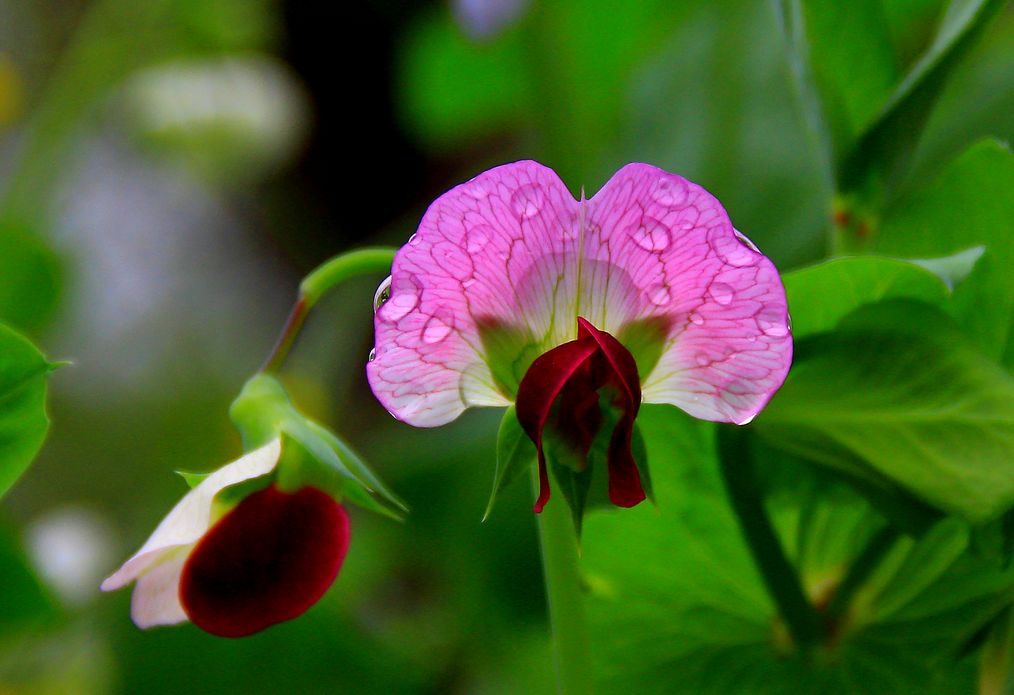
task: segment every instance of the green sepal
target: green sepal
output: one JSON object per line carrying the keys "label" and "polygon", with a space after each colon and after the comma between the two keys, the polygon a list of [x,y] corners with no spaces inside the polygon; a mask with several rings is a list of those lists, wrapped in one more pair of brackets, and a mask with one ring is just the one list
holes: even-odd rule
{"label": "green sepal", "polygon": [[210,476],[214,472],[196,472],[180,470],[176,470],[175,473],[182,477],[189,487],[193,489]]}
{"label": "green sepal", "polygon": [[364,508],[398,519],[409,509],[372,471],[356,452],[328,429],[300,413],[293,405],[281,383],[271,375],[259,373],[248,381],[230,408],[230,416],[243,437],[244,447],[248,450],[261,446],[282,434],[296,442],[318,462],[336,472],[344,480],[340,494]]}
{"label": "green sepal", "polygon": [[497,440],[496,466],[493,485],[488,503],[481,521],[486,521],[492,512],[498,494],[517,478],[524,469],[536,463],[537,453],[534,444],[523,430],[517,418],[515,406],[511,405],[505,412],[498,429]]}
{"label": "green sepal", "polygon": [[282,423],[282,432],[300,445],[319,462],[337,472],[345,482],[343,493],[352,501],[362,507],[402,521],[404,512],[408,511],[407,505],[384,486],[355,452],[325,428],[301,416]]}

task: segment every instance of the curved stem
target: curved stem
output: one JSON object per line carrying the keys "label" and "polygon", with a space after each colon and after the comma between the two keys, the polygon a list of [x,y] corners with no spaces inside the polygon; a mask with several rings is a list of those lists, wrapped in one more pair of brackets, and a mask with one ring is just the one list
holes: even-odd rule
{"label": "curved stem", "polygon": [[[583,589],[579,568],[578,544],[575,529],[563,499],[548,504],[537,517],[553,644],[553,650],[558,692],[562,695],[590,695],[593,691],[593,682],[583,598]],[[533,474],[533,486],[537,497],[539,490],[538,473]]]}
{"label": "curved stem", "polygon": [[364,274],[389,273],[397,249],[376,247],[356,250],[335,256],[319,266],[304,278],[300,285],[299,295],[279,336],[261,371],[266,372],[275,372],[280,368],[296,339],[308,314],[315,304],[332,288],[344,281]]}
{"label": "curved stem", "polygon": [[767,589],[796,644],[805,650],[819,643],[823,636],[823,620],[806,595],[797,572],[788,559],[765,510],[747,441],[748,431],[742,427],[719,427],[718,438],[719,460],[721,473],[731,506],[739,522],[740,530],[748,546]]}

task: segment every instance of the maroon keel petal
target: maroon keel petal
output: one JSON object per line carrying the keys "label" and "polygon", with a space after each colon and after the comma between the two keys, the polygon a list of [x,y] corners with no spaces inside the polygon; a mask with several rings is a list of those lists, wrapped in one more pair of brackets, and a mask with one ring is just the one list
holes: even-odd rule
{"label": "maroon keel petal", "polygon": [[241,637],[301,615],[323,595],[333,582],[343,561],[349,542],[349,527],[347,513],[331,496],[315,488],[305,487],[291,494],[271,486],[248,496],[205,534],[191,553],[183,569],[179,591],[181,604],[192,622],[209,633],[225,637]]}
{"label": "maroon keel petal", "polygon": [[572,446],[579,462],[583,462],[602,423],[599,401],[599,390],[607,386],[612,396],[612,406],[621,414],[610,437],[608,455],[609,495],[614,504],[625,507],[634,506],[645,498],[638,470],[631,451],[632,428],[642,399],[636,362],[628,350],[610,334],[599,330],[583,318],[578,318],[578,339],[558,346],[536,359],[519,384],[516,406],[518,420],[537,448],[539,460],[540,492],[534,511],[540,512],[549,498],[549,482],[543,445],[543,432],[553,411],[551,428]]}
{"label": "maroon keel petal", "polygon": [[577,340],[560,345],[537,358],[529,368],[519,385],[516,402],[516,411],[519,423],[537,447],[540,482],[540,495],[533,508],[536,513],[541,512],[550,495],[549,480],[543,446],[543,432],[553,403],[570,378],[599,349],[593,340]]}
{"label": "maroon keel petal", "polygon": [[632,453],[631,443],[634,423],[641,401],[640,383],[636,362],[630,352],[613,336],[596,328],[584,318],[578,317],[579,339],[589,337],[596,342],[609,365],[607,381],[615,387],[618,393],[614,404],[622,414],[611,436],[608,455],[609,483],[609,496],[614,505],[631,508],[646,498]]}

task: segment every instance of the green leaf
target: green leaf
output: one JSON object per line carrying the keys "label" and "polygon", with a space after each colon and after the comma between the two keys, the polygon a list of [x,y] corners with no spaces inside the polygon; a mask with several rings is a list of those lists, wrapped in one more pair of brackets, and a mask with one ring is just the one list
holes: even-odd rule
{"label": "green leaf", "polygon": [[0,321],[24,331],[33,331],[43,326],[55,310],[60,294],[60,267],[56,256],[39,238],[25,227],[8,222],[0,224]]}
{"label": "green leaf", "polygon": [[900,180],[937,98],[952,71],[991,19],[1006,4],[1006,0],[951,0],[942,19],[933,42],[896,87],[865,131],[848,158],[843,162],[839,176],[842,191],[860,187],[871,171],[878,170],[892,185]]}
{"label": "green leaf", "polygon": [[947,286],[934,273],[913,263],[889,258],[871,257],[847,257],[833,260],[782,275],[792,321],[793,336],[797,339],[830,330],[844,317],[862,305],[890,298],[908,298],[921,300],[933,304],[942,304],[949,294]]}
{"label": "green leaf", "polygon": [[974,341],[990,356],[999,358],[1010,351],[1014,310],[1014,206],[1014,156],[1006,146],[992,140],[986,140],[975,145],[958,158],[934,181],[888,211],[879,230],[871,242],[871,248],[880,253],[918,258],[953,254],[976,245],[985,246],[985,252],[965,281],[956,288],[950,312],[970,333]]}
{"label": "green leaf", "polygon": [[55,607],[50,597],[29,567],[28,562],[13,533],[5,526],[0,526],[0,585],[3,589],[0,595],[0,638],[4,638],[21,628],[51,617],[55,614]]}
{"label": "green leaf", "polygon": [[890,94],[898,74],[889,29],[879,0],[863,0],[843,4],[834,0],[779,0],[780,19],[789,45],[790,59],[811,124],[817,132],[830,165],[837,169],[863,130]]}
{"label": "green leaf", "polygon": [[517,419],[515,406],[511,405],[505,412],[498,429],[497,440],[496,466],[492,491],[482,520],[486,521],[493,509],[497,496],[527,468],[535,464],[537,459],[537,453],[534,444],[523,430]]}
{"label": "green leaf", "polygon": [[40,448],[45,438],[49,423],[45,408],[46,380],[52,367],[38,350],[26,339],[12,330],[0,324],[0,498],[7,491],[28,466]]}
{"label": "green leaf", "polygon": [[840,325],[838,331],[798,343],[797,360],[785,384],[756,422],[757,429],[772,443],[811,460],[833,466],[847,465],[855,458],[937,508],[980,522],[996,517],[1014,503],[1014,379],[972,347],[947,317],[924,303],[896,300],[861,308]]}
{"label": "green leaf", "polygon": [[[959,693],[974,691],[974,672],[955,656],[963,643],[996,615],[1006,601],[1014,575],[990,559],[977,557],[967,548],[968,528],[955,520],[937,527],[923,538],[898,540],[857,595],[844,620],[832,629],[826,642],[809,659],[795,652],[768,599],[717,483],[711,424],[695,422],[671,408],[646,407],[641,422],[654,469],[659,506],[589,514],[584,534],[582,566],[586,574],[593,655],[600,693],[695,695],[818,693],[822,695]],[[813,601],[826,600],[882,521],[862,499],[843,486],[816,485],[795,497],[770,499],[768,507]]]}

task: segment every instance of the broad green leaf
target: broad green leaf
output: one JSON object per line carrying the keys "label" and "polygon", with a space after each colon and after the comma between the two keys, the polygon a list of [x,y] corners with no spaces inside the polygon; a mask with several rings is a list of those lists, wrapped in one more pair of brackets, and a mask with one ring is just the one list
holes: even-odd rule
{"label": "broad green leaf", "polygon": [[855,458],[937,508],[978,522],[992,519],[1014,503],[1014,378],[982,356],[941,312],[918,302],[898,300],[863,307],[845,320],[836,332],[798,343],[797,359],[787,381],[756,422],[757,429],[774,445],[832,467]]}
{"label": "broad green leaf", "polygon": [[55,309],[60,295],[60,267],[56,256],[27,226],[0,222],[0,320],[20,330],[33,331],[44,325]]}
{"label": "broad green leaf", "polygon": [[907,298],[920,300],[933,304],[943,304],[949,293],[947,287],[934,273],[913,263],[889,258],[871,257],[850,257],[832,260],[785,274],[783,278],[792,322],[793,335],[797,339],[830,330],[844,317],[862,305],[890,298]]}
{"label": "broad green leaf", "polygon": [[0,324],[0,498],[4,494],[29,465],[44,441],[49,423],[45,408],[46,380],[53,367],[29,341],[14,331]]}
{"label": "broad green leaf", "polygon": [[51,599],[29,567],[28,560],[20,548],[12,532],[4,526],[0,526],[0,608],[0,638],[5,638],[18,629],[52,616],[56,611]]}
{"label": "broad green leaf", "polygon": [[[794,653],[768,599],[717,482],[711,425],[695,422],[670,408],[646,407],[641,422],[654,469],[659,506],[588,515],[583,544],[593,655],[601,693],[696,695],[819,693],[823,695],[916,695],[973,692],[974,672],[956,656],[964,642],[1001,610],[1014,576],[990,559],[977,558],[966,549],[968,529],[955,521],[940,526],[921,540],[897,540],[843,622],[829,631],[828,642],[811,660]],[[768,505],[788,551],[802,570],[804,584],[814,601],[826,600],[881,520],[862,499],[841,486],[820,485],[789,499],[775,499]]]}
{"label": "broad green leaf", "polygon": [[496,466],[492,491],[483,518],[483,522],[489,517],[498,495],[525,470],[536,464],[537,453],[534,445],[525,433],[517,419],[515,407],[511,405],[506,411],[500,424],[497,436]]}
{"label": "broad green leaf", "polygon": [[1014,307],[1014,209],[1014,156],[1006,146],[990,139],[976,144],[956,160],[934,181],[887,212],[880,229],[872,240],[870,247],[880,253],[917,258],[953,254],[974,245],[984,245],[985,251],[966,280],[955,289],[951,312],[970,333],[974,341],[991,357],[1001,358],[1009,348]]}
{"label": "broad green leaf", "polygon": [[810,121],[823,145],[829,164],[837,169],[869,121],[873,118],[890,94],[898,75],[889,29],[879,0],[863,0],[843,4],[834,0],[780,0],[778,6],[789,49],[790,59]]}
{"label": "broad green leaf", "polygon": [[845,191],[862,186],[871,171],[876,170],[893,186],[900,181],[934,104],[950,74],[988,23],[1005,4],[1007,0],[951,0],[942,18],[933,42],[900,82],[872,120],[842,167],[839,178]]}

